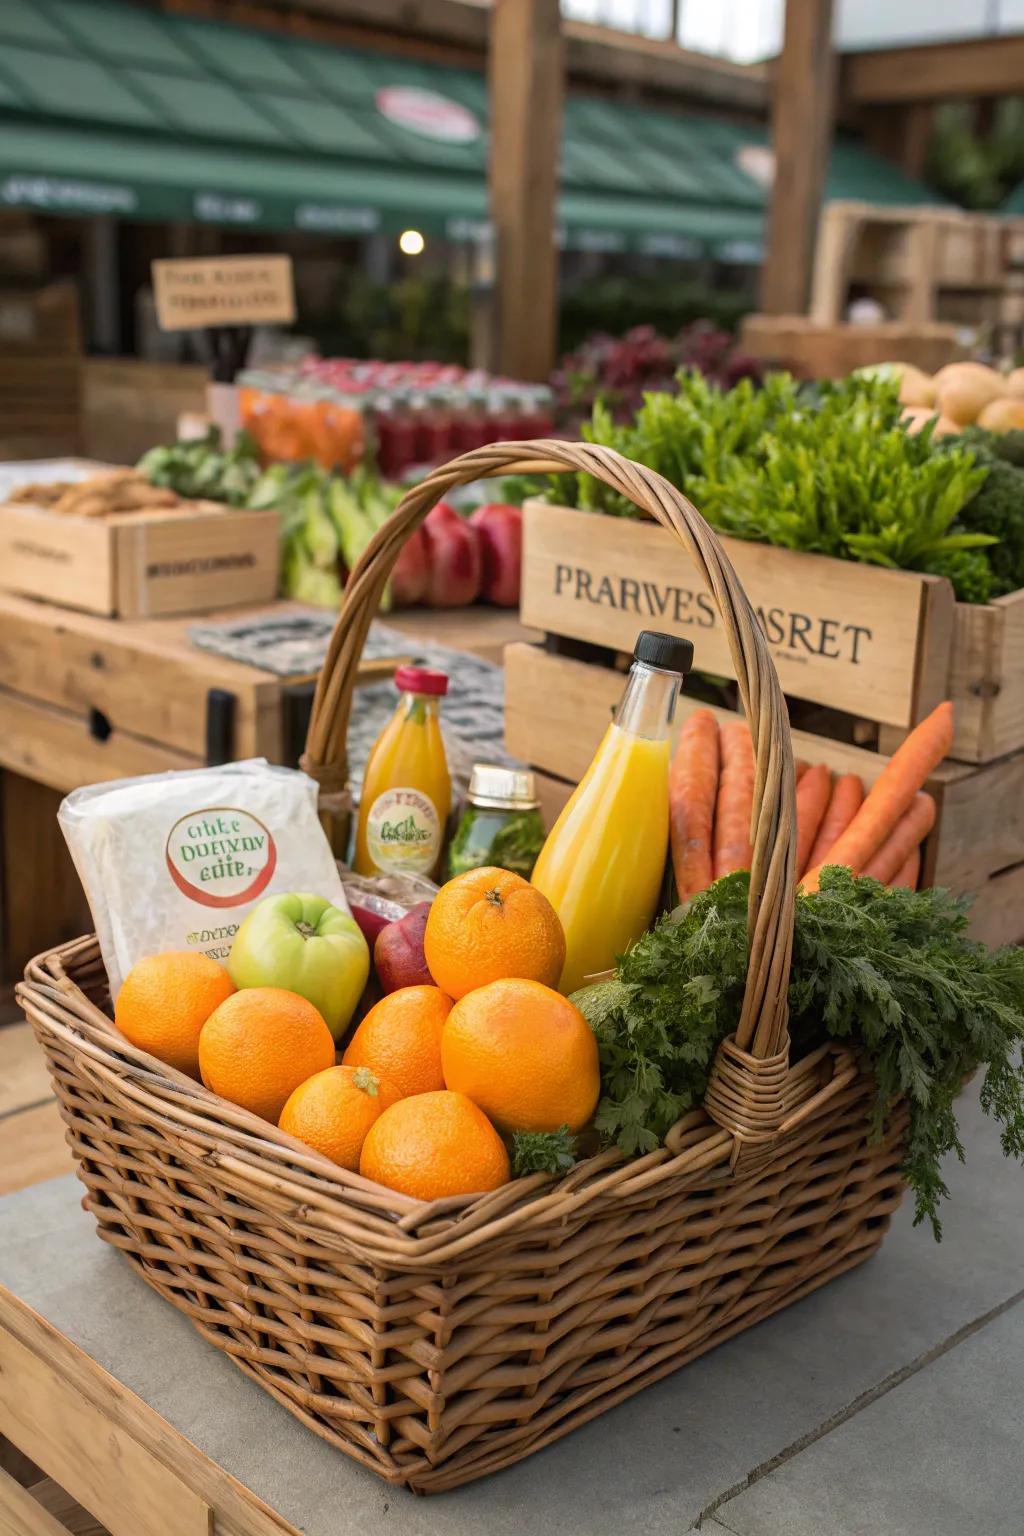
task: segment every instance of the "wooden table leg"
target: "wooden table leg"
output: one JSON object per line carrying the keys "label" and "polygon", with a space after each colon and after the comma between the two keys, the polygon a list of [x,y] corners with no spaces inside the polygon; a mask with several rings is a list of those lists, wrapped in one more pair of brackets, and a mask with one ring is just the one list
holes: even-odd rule
{"label": "wooden table leg", "polygon": [[27,961],[40,952],[91,930],[92,924],[84,896],[56,818],[60,793],[21,775],[5,770],[0,771],[0,1002],[10,1001],[15,983],[20,979]]}

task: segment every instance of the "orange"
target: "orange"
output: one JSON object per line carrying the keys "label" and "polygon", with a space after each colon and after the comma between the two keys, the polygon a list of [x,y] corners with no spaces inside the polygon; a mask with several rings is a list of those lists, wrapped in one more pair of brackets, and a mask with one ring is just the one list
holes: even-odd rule
{"label": "orange", "polygon": [[442,1027],[452,1006],[452,1000],[437,988],[429,985],[418,985],[400,989],[383,997],[362,1020],[345,1049],[342,1059],[345,1066],[365,1066],[391,1086],[400,1098],[444,1088],[440,1049]]}
{"label": "orange", "polygon": [[320,1012],[302,996],[280,988],[266,987],[238,990],[214,1011],[199,1034],[199,1063],[203,1083],[218,1095],[276,1124],[291,1092],[308,1078],[335,1064],[335,1046],[329,1030]]}
{"label": "orange", "polygon": [[431,975],[444,992],[457,999],[488,983],[510,977],[527,978],[554,987],[558,983],[565,960],[565,936],[557,914],[548,899],[519,875],[498,868],[484,867],[466,873],[448,882],[435,897],[429,914],[424,937],[425,956]]}
{"label": "orange", "polygon": [[359,1171],[364,1177],[419,1200],[432,1200],[493,1190],[510,1180],[510,1163],[504,1144],[482,1111],[461,1093],[440,1090],[402,1099],[383,1112],[371,1127],[363,1144]]}
{"label": "orange", "polygon": [[596,1041],[581,1011],[563,995],[533,980],[509,979],[495,982],[466,995],[451,1011],[442,1035],[442,1061],[447,1088],[467,1095],[503,1131],[554,1131],[565,1125],[573,1132],[581,1130],[593,1116],[599,1096],[599,1061]]}
{"label": "orange", "polygon": [[396,1100],[396,1094],[365,1067],[354,1068],[342,1065],[331,1067],[310,1077],[293,1091],[284,1106],[279,1121],[280,1128],[349,1171],[358,1172],[360,1153],[365,1136],[382,1111]]}
{"label": "orange", "polygon": [[150,1053],[175,1068],[194,1077],[199,1077],[199,1039],[201,1030],[214,1009],[236,991],[227,970],[205,954],[178,951],[146,957],[136,963],[123,982],[115,1003],[115,1023],[121,1032],[133,1045]]}

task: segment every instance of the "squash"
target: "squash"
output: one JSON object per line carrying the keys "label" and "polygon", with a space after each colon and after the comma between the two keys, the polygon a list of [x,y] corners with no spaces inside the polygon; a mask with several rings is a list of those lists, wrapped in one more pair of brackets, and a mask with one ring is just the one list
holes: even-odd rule
{"label": "squash", "polygon": [[930,422],[935,420],[938,414],[935,409],[924,406],[906,406],[901,413],[901,422],[905,425],[908,435],[916,435]]}
{"label": "squash", "polygon": [[1024,429],[1024,397],[1004,396],[989,403],[980,414],[977,421],[978,426],[987,430],[998,433]]}
{"label": "squash", "polygon": [[973,424],[988,404],[1005,393],[1005,381],[997,371],[979,363],[964,362],[945,365],[934,377],[937,403],[943,416],[963,425]]}
{"label": "squash", "polygon": [[936,400],[935,380],[912,364],[904,364],[901,369],[899,399],[901,404],[914,408],[934,407]]}

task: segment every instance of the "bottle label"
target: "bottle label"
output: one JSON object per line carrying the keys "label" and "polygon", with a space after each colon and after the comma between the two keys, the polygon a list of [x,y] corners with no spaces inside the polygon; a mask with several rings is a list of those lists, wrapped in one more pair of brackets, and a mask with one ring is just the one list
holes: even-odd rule
{"label": "bottle label", "polygon": [[414,788],[391,788],[379,795],[370,807],[366,830],[368,852],[375,865],[385,873],[428,873],[437,863],[441,848],[442,828],[435,806],[427,796]]}

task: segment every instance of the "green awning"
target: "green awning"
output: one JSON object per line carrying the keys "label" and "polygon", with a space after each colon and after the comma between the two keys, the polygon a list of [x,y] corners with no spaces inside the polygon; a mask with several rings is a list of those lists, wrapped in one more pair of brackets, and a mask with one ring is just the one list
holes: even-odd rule
{"label": "green awning", "polygon": [[[296,36],[149,10],[115,0],[0,0],[0,204],[66,214],[108,213],[143,220],[179,220],[241,227],[363,233],[415,225],[455,239],[473,239],[487,228],[487,88],[481,72],[308,42]],[[764,170],[768,139],[765,129],[574,95],[566,104],[557,235],[565,246],[601,250],[634,249],[684,259],[711,251],[730,260],[758,260],[767,193]],[[842,142],[833,153],[828,195],[894,202],[931,201],[928,191],[856,144]]]}

